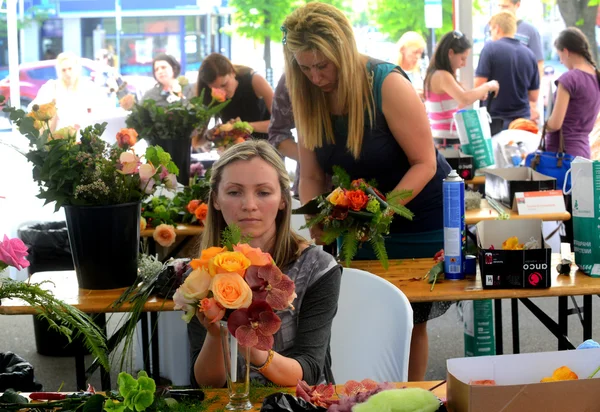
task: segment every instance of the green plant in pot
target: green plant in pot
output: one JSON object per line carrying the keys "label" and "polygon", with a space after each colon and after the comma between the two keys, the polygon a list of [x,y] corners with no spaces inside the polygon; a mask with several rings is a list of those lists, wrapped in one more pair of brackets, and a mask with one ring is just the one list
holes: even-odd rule
{"label": "green plant in pot", "polygon": [[[75,127],[66,127],[56,131],[51,131],[51,120],[57,114],[53,102],[39,106],[35,105],[30,113],[11,107],[4,108],[21,133],[29,139],[30,150],[24,154],[33,166],[33,178],[38,183],[40,191],[38,196],[48,203],[55,202],[56,208],[64,207],[71,249],[80,287],[87,289],[109,289],[130,286],[136,279],[137,271],[140,225],[140,207],[142,200],[161,186],[175,189],[178,170],[170,155],[159,146],[149,146],[141,157],[131,149],[137,138],[137,132],[132,129],[122,129],[117,136],[117,143],[111,146],[100,138],[107,124],[97,124],[79,131],[79,139]],[[4,103],[4,97],[0,95],[0,104]]]}
{"label": "green plant in pot", "polygon": [[120,102],[122,108],[131,111],[126,120],[127,126],[138,131],[141,138],[147,140],[149,144],[159,144],[172,154],[180,170],[179,181],[186,187],[189,183],[189,176],[192,133],[197,129],[201,130],[207,127],[209,120],[222,110],[229,102],[225,97],[225,93],[218,89],[213,89],[211,102],[207,105],[204,104],[204,92],[199,96],[188,99],[182,96],[177,100],[164,105],[160,104],[151,99],[144,100],[140,103],[136,103],[132,95],[125,96]]}

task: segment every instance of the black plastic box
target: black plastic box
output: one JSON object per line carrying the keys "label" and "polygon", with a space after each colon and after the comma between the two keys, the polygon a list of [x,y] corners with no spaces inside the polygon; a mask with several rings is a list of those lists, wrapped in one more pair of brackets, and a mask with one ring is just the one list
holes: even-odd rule
{"label": "black plastic box", "polygon": [[[538,219],[528,219],[526,220],[507,220],[483,221],[477,224],[478,257],[482,286],[485,289],[539,288],[550,288],[552,281],[551,257],[552,249],[544,242],[542,232],[542,221]],[[502,243],[512,236],[517,236],[520,243],[526,243],[533,237],[542,248],[526,250],[502,250]]]}
{"label": "black plastic box", "polygon": [[491,169],[487,168],[483,170],[485,174],[485,195],[497,200],[504,204],[507,208],[512,208],[515,193],[548,190],[554,190],[556,187],[556,179],[542,174],[530,168],[524,167],[517,167],[515,168],[507,168]]}
{"label": "black plastic box", "polygon": [[439,149],[439,151],[444,157],[450,165],[452,169],[456,170],[460,177],[465,180],[471,180],[474,175],[473,156],[462,153],[460,150],[452,149]]}

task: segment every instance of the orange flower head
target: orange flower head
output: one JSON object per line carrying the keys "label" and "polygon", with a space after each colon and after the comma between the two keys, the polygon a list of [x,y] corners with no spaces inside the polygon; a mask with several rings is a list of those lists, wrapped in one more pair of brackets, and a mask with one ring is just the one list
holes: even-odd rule
{"label": "orange flower head", "polygon": [[244,277],[246,269],[251,265],[251,261],[240,252],[224,252],[217,255],[209,261],[209,270],[211,275],[215,275],[221,273],[235,273],[243,277]]}
{"label": "orange flower head", "polygon": [[222,307],[229,309],[236,309],[249,307],[252,301],[252,291],[244,279],[244,278],[235,273],[218,273],[212,279],[210,289],[213,293],[213,297]]}
{"label": "orange flower head", "polygon": [[213,99],[219,102],[223,102],[226,100],[227,96],[226,97],[226,92],[224,89],[216,88],[212,88],[211,91],[211,95]]}
{"label": "orange flower head", "polygon": [[165,224],[160,224],[162,225],[157,226],[153,233],[153,237],[156,242],[160,245],[164,247],[168,247],[172,245],[175,241],[176,235],[174,226]]}
{"label": "orange flower head", "polygon": [[53,100],[52,102],[40,105],[34,105],[32,108],[32,117],[37,120],[44,122],[49,120],[56,116],[57,111],[55,102]]}
{"label": "orange flower head", "polygon": [[250,260],[252,266],[264,266],[273,263],[273,259],[269,253],[262,252],[261,248],[253,248],[247,244],[238,244],[233,247],[234,251],[242,253],[245,256]]}
{"label": "orange flower head", "polygon": [[347,191],[346,194],[349,204],[349,208],[356,211],[359,211],[364,208],[367,204],[369,200],[368,196],[361,190],[355,190],[351,191]]}
{"label": "orange flower head", "polygon": [[197,209],[201,202],[202,201],[198,200],[194,199],[189,202],[186,207],[187,211],[191,214],[194,214],[195,210]]}
{"label": "orange flower head", "polygon": [[197,269],[201,267],[208,269],[209,265],[209,261],[217,255],[227,251],[227,248],[223,247],[211,247],[207,249],[202,250],[200,258],[194,259],[190,262],[190,266],[194,269]]}
{"label": "orange flower head", "polygon": [[127,148],[135,145],[137,141],[138,134],[135,129],[131,128],[123,128],[116,134],[116,141],[119,147],[123,148]]}
{"label": "orange flower head", "polygon": [[208,206],[206,203],[202,203],[195,209],[194,213],[199,222],[203,222],[205,221],[207,216],[208,210]]}
{"label": "orange flower head", "polygon": [[338,187],[327,196],[326,200],[327,200],[332,204],[335,206],[342,207],[347,207],[349,206],[349,202],[347,198],[346,194],[344,190]]}
{"label": "orange flower head", "polygon": [[127,95],[120,99],[119,102],[120,107],[127,111],[131,110],[135,104],[135,99],[133,95],[131,94],[127,94]]}
{"label": "orange flower head", "polygon": [[572,371],[566,366],[561,366],[554,371],[551,377],[547,377],[543,378],[540,382],[552,382],[557,381],[574,380],[578,380],[578,375]]}

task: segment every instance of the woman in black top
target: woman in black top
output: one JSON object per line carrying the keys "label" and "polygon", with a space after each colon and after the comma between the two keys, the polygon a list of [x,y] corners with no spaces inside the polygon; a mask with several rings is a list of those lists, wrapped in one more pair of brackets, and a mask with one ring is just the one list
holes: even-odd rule
{"label": "woman in black top", "polygon": [[235,65],[223,55],[216,53],[212,53],[203,60],[199,70],[197,86],[197,93],[199,97],[203,89],[205,104],[209,104],[211,100],[211,88],[218,88],[226,91],[226,97],[232,101],[218,115],[224,123],[237,118],[250,124],[254,128],[253,138],[268,139],[267,131],[269,123],[273,96],[273,90],[266,80],[252,69],[245,66]]}

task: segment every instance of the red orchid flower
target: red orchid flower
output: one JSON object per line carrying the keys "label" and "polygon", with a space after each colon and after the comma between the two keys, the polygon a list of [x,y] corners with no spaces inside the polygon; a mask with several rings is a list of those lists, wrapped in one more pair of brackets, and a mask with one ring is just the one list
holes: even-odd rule
{"label": "red orchid flower", "polygon": [[352,396],[358,393],[363,392],[368,392],[378,388],[379,384],[375,381],[370,379],[365,379],[360,382],[354,380],[350,380],[345,383],[340,393],[347,396]]}
{"label": "red orchid flower", "polygon": [[272,348],[274,341],[273,335],[280,329],[281,321],[267,302],[263,301],[255,301],[246,309],[239,309],[230,314],[228,321],[228,329],[231,334],[235,336],[241,346],[246,347],[254,347],[260,350],[268,350]]}
{"label": "red orchid flower", "polygon": [[253,300],[264,301],[275,310],[283,310],[288,308],[293,301],[295,286],[294,282],[286,275],[282,273],[276,265],[270,264],[263,266],[251,266],[246,270],[245,279],[253,292]]}
{"label": "red orchid flower", "polygon": [[322,384],[316,385],[312,387],[302,380],[300,380],[296,387],[296,396],[303,399],[308,402],[312,403],[313,405],[327,408],[331,405],[339,402],[331,398],[335,395],[335,387],[330,383],[326,385]]}

